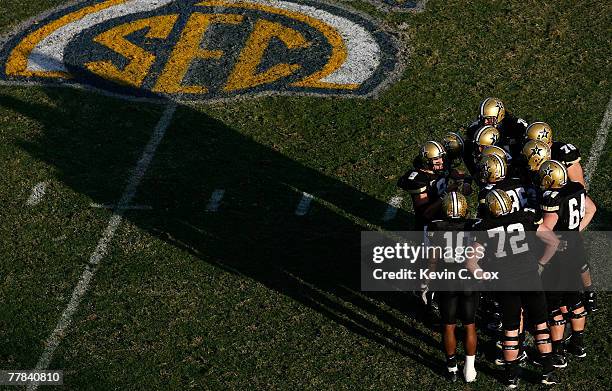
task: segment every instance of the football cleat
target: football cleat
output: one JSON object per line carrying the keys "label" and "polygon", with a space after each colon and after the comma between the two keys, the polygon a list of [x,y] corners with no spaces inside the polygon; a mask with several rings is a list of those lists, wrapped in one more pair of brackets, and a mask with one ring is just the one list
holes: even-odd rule
{"label": "football cleat", "polygon": [[567,345],[567,353],[572,354],[574,357],[579,358],[585,358],[587,355],[586,349],[582,346],[576,345],[578,344],[573,344],[570,339],[570,341]]}
{"label": "football cleat", "polygon": [[526,130],[526,134],[525,136],[527,140],[541,141],[545,143],[550,146],[553,141],[553,131],[551,127],[547,123],[543,122],[533,122]]}
{"label": "football cleat", "polygon": [[[524,362],[527,358],[528,357],[526,352],[524,351],[522,351],[518,358],[517,358],[520,363]],[[502,358],[498,358],[494,360],[495,365],[500,366],[504,366],[505,364],[505,360]],[[501,345],[501,341],[498,341],[499,347],[499,349],[502,349]]]}
{"label": "football cleat", "polygon": [[[551,357],[553,367],[561,369],[562,368],[566,368],[567,366],[567,360],[563,355],[559,354],[553,354],[549,357]],[[538,354],[536,357],[532,359],[532,361],[535,365],[542,366],[543,366],[542,360],[540,356]]]}
{"label": "football cleat", "polygon": [[542,384],[548,386],[549,386],[561,383],[560,382],[554,371],[542,374],[540,382]]}
{"label": "football cleat", "polygon": [[549,146],[543,142],[534,140],[530,140],[522,147],[522,155],[525,160],[527,166],[530,171],[538,171],[541,165],[546,161],[551,159],[551,150]]}
{"label": "football cleat", "polygon": [[491,125],[495,126],[499,124],[504,119],[505,115],[505,109],[504,105],[502,101],[496,98],[488,97],[481,102],[479,109],[479,119],[487,125]]}
{"label": "football cleat", "polygon": [[554,160],[549,160],[542,163],[540,167],[538,172],[540,180],[540,186],[543,190],[554,189],[559,189],[566,185],[568,180],[568,173],[566,168],[561,162]]}

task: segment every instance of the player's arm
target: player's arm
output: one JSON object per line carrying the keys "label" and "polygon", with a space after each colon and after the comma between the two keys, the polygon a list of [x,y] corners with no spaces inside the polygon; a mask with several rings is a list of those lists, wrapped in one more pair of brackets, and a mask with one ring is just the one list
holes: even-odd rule
{"label": "player's arm", "polygon": [[579,231],[583,231],[589,225],[595,214],[597,209],[595,204],[589,196],[587,194],[585,201],[586,205],[585,206],[585,215],[581,222],[579,227]]}
{"label": "player's arm", "polygon": [[[472,192],[471,181],[472,183],[472,177],[467,175],[463,170],[454,169],[450,173],[450,178],[455,180],[462,184],[461,189],[458,190],[465,195],[470,195]],[[452,189],[447,191],[453,191]]]}
{"label": "player's arm", "polygon": [[427,220],[432,220],[436,215],[441,206],[442,202],[441,198],[439,198],[433,202],[430,202],[428,195],[426,192],[418,194],[412,194],[412,198],[415,210],[421,213],[423,217]]}
{"label": "player's arm", "polygon": [[[538,225],[536,232],[536,236],[545,244],[544,252],[538,261],[541,265],[547,264],[556,252],[560,242],[558,238],[549,226],[543,223]],[[552,215],[552,213],[547,213],[544,215]]]}
{"label": "player's arm", "polygon": [[582,185],[586,187],[585,182],[583,170],[581,165],[579,162],[575,162],[577,163],[572,164],[568,167],[567,168],[569,179],[572,181],[578,182],[582,184]]}
{"label": "player's arm", "polygon": [[466,267],[469,272],[473,275],[475,275],[475,272],[482,269],[477,262],[481,259],[476,254],[485,254],[485,247],[478,242],[474,242],[473,247],[475,251],[470,254],[466,261]]}

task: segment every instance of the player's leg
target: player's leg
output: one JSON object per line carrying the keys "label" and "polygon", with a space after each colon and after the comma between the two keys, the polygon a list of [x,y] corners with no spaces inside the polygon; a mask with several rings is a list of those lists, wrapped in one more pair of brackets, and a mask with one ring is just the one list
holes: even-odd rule
{"label": "player's leg", "polygon": [[518,387],[519,362],[518,358],[519,352],[519,330],[520,324],[521,302],[520,294],[517,292],[500,292],[499,295],[502,311],[502,324],[503,330],[502,349],[505,366],[505,382],[509,389]]}
{"label": "player's leg", "polygon": [[566,295],[567,304],[568,302],[569,317],[571,324],[572,333],[571,338],[567,346],[567,351],[573,355],[580,358],[586,357],[586,352],[583,341],[586,322],[586,315],[587,313],[583,304],[579,292],[571,292]]}
{"label": "player's leg", "polygon": [[475,292],[464,292],[460,299],[459,303],[461,316],[465,330],[465,336],[464,345],[466,353],[465,365],[463,371],[465,382],[471,382],[476,380],[477,373],[475,369],[475,358],[477,347],[477,334],[475,322],[476,313],[478,306],[478,302],[479,294]]}
{"label": "player's leg", "polygon": [[581,268],[581,279],[583,284],[584,290],[584,303],[586,311],[590,314],[594,313],[598,311],[597,298],[593,283],[592,283],[590,267],[589,263],[585,262]]}
{"label": "player's leg", "polygon": [[528,312],[528,317],[533,325],[533,332],[538,355],[537,362],[543,366],[543,372],[541,378],[541,383],[545,385],[550,385],[557,384],[558,380],[554,374],[555,369],[554,364],[554,359],[551,336],[551,332],[547,324],[547,305],[545,293],[539,290],[534,292],[524,292],[521,294],[525,307]]}
{"label": "player's leg", "polygon": [[563,368],[567,366],[567,362],[565,356],[565,350],[564,333],[566,325],[566,319],[560,307],[562,301],[563,295],[561,292],[547,292],[546,294],[548,313],[548,319],[547,321],[550,331],[553,353],[554,357],[553,358],[554,366],[558,368]]}
{"label": "player's leg", "polygon": [[437,293],[442,326],[442,336],[444,348],[446,356],[446,366],[447,368],[446,375],[449,380],[453,382],[457,381],[457,376],[458,370],[456,354],[457,343],[455,334],[456,324],[456,317],[458,301],[458,295],[454,292],[439,292]]}

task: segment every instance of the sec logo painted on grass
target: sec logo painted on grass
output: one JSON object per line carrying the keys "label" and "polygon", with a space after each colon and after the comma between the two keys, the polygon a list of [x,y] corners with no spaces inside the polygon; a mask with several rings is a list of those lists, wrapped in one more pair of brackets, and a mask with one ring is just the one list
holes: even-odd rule
{"label": "sec logo painted on grass", "polygon": [[389,35],[363,16],[326,3],[309,1],[261,0],[106,0],[89,1],[57,11],[31,24],[8,39],[0,50],[2,65],[1,79],[18,82],[59,83],[90,87],[133,97],[167,97],[179,100],[202,100],[264,94],[323,94],[364,96],[374,93],[397,67],[398,48]]}

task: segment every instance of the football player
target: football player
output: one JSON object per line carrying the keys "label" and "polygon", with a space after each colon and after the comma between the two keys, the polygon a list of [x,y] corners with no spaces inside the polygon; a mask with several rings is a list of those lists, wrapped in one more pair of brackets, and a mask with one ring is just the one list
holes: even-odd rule
{"label": "football player", "polygon": [[[495,154],[491,154],[483,156],[479,163],[479,178],[481,185],[481,189],[478,195],[478,217],[484,217],[488,212],[488,207],[486,203],[486,196],[492,189],[499,189],[503,190],[509,195],[512,200],[512,208],[511,212],[515,212],[528,206],[529,200],[535,196],[535,191],[531,192],[528,191],[528,186],[524,185],[520,178],[516,177],[511,177],[507,175],[508,170],[506,161]],[[530,203],[536,202],[533,198]]]}
{"label": "football player", "polygon": [[501,133],[501,137],[499,145],[505,149],[511,156],[518,156],[522,143],[523,136],[527,127],[527,122],[520,118],[516,117],[506,109],[504,104],[501,100],[492,97],[488,97],[481,102],[477,120],[470,125],[467,130],[467,140],[474,140],[473,136],[480,127],[487,125],[496,127]]}
{"label": "football player", "polygon": [[473,177],[476,177],[478,172],[478,164],[481,154],[486,147],[493,146],[497,144],[501,136],[499,130],[493,126],[488,125],[478,128],[474,134],[472,139],[464,145],[464,151],[463,158],[465,166]]}
{"label": "football player", "polygon": [[549,319],[554,352],[565,362],[563,334],[566,321],[563,312],[570,318],[572,333],[567,349],[569,353],[581,358],[586,356],[583,340],[586,318],[586,311],[580,295],[578,291],[582,284],[579,277],[582,265],[586,263],[586,256],[582,240],[577,231],[583,231],[591,221],[596,211],[595,205],[587,194],[583,185],[577,181],[571,181],[566,166],[561,162],[554,160],[548,160],[541,165],[539,172],[543,192],[542,199],[543,225],[559,233],[567,243],[565,252],[559,253],[545,270],[542,277],[546,288],[551,289],[548,293]]}
{"label": "football player", "polygon": [[[452,281],[445,284],[436,294],[440,311],[441,320],[443,331],[443,344],[446,355],[447,371],[447,377],[454,383],[457,379],[458,369],[456,355],[457,342],[455,337],[456,317],[460,318],[465,329],[464,347],[466,352],[465,365],[463,371],[465,382],[475,381],[477,373],[474,366],[477,343],[477,337],[475,319],[479,294],[462,282]],[[467,200],[461,193],[451,192],[442,199],[442,219],[432,221],[427,227],[427,234],[431,244],[445,248],[455,248],[469,244],[464,241],[470,237],[466,233],[474,225],[474,220],[466,219],[468,208]],[[429,268],[432,271],[444,269],[457,272],[462,264],[456,262],[454,255],[448,259],[434,259]]]}
{"label": "football player", "polygon": [[[487,271],[497,271],[501,276],[494,286],[499,295],[502,307],[502,315],[504,335],[503,340],[503,352],[505,363],[506,384],[510,388],[516,388],[518,384],[518,371],[520,338],[519,334],[521,311],[526,311],[536,343],[540,361],[544,368],[541,378],[541,383],[547,385],[556,384],[558,380],[554,374],[554,359],[547,321],[546,297],[541,287],[537,261],[544,264],[550,260],[556,251],[559,241],[549,228],[539,224],[535,211],[528,209],[514,211],[512,198],[504,191],[499,189],[493,189],[486,195],[486,204],[488,211],[485,218],[474,224],[475,244],[476,251],[484,251],[493,258],[487,265]],[[537,258],[534,252],[533,236],[525,236],[526,231],[535,231],[538,238],[546,245],[543,254]],[[467,266],[477,277],[477,272],[481,271],[477,257],[469,257]],[[523,291],[518,291],[517,287],[521,287]]]}
{"label": "football player", "polygon": [[[551,150],[551,158],[561,162],[566,166],[570,181],[579,182],[586,188],[584,174],[580,162],[581,159],[579,151],[573,144],[553,141],[553,130],[546,122],[535,122],[526,129],[526,138],[529,140],[539,140],[548,144]],[[588,312],[593,313],[597,311],[597,303],[596,294],[592,282],[589,264],[582,265],[583,270],[581,277],[583,283],[585,304]]]}
{"label": "football player", "polygon": [[[445,165],[446,153],[445,149],[439,142],[433,141],[428,141],[421,147],[419,158],[414,168],[403,175],[398,182],[398,186],[402,189],[410,193],[413,203],[416,220],[416,228],[419,230],[423,229],[425,225],[434,219],[439,217],[442,197],[446,194],[447,190],[455,190],[460,186],[456,184],[449,185],[449,179],[459,179],[460,175],[454,170],[447,170]],[[471,189],[467,183],[460,189],[465,194],[469,194]]]}
{"label": "football player", "polygon": [[520,165],[520,172],[525,181],[538,186],[540,182],[538,171],[543,162],[551,159],[551,151],[549,146],[542,141],[536,140],[529,140],[524,145],[521,152]]}
{"label": "football player", "polygon": [[573,181],[578,182],[585,186],[585,182],[583,170],[580,164],[581,157],[578,149],[573,144],[557,141],[553,141],[553,130],[546,122],[533,122],[527,129],[525,133],[526,140],[536,140],[544,142],[551,148],[551,158],[561,162],[566,166],[570,180]]}
{"label": "football player", "polygon": [[464,145],[464,141],[462,137],[458,134],[453,132],[449,132],[442,140],[442,144],[445,149],[447,159],[451,168],[459,165],[461,161],[463,155]]}

